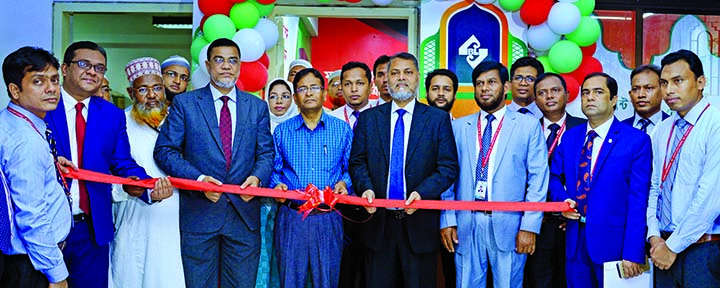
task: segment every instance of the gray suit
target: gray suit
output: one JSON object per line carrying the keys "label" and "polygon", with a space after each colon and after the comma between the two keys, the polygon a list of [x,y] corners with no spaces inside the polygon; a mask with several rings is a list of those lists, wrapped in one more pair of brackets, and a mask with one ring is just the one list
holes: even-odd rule
{"label": "gray suit", "polygon": [[[154,158],[160,168],[170,176],[188,179],[197,179],[202,175],[211,176],[226,184],[241,184],[251,175],[258,177],[262,183],[267,183],[272,170],[274,151],[269,122],[269,113],[266,103],[256,97],[240,91],[236,92],[236,114],[231,165],[227,170],[212,93],[209,86],[176,96],[156,143]],[[260,204],[257,198],[245,203],[239,196],[225,193],[214,203],[207,199],[202,192],[180,190],[180,224],[184,270],[188,287],[208,287],[217,285],[218,273],[220,273],[223,287],[254,286],[260,248]]]}

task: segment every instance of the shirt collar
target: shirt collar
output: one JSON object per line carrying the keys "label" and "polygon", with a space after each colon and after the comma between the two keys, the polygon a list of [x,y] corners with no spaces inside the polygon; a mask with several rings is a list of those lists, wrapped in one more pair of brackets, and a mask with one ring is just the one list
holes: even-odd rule
{"label": "shirt collar", "polygon": [[[707,98],[703,96],[699,102],[684,116],[686,117],[680,117],[682,118],[692,125],[696,125],[696,124],[699,119],[705,108],[709,103]],[[679,117],[680,119],[679,114],[675,114]]]}
{"label": "shirt collar", "polygon": [[566,118],[567,114],[566,112],[558,122],[552,122],[552,121],[545,117],[543,117],[543,126],[544,128],[548,127],[552,124],[556,124],[560,126],[564,123],[567,117]]}
{"label": "shirt collar", "polygon": [[[648,120],[654,125],[655,125],[659,124],[662,120],[662,110],[659,110],[659,111],[652,115]],[[640,120],[643,119],[641,116],[636,113],[635,113],[634,117],[633,126],[637,126]]]}
{"label": "shirt collar", "polygon": [[[414,99],[408,103],[403,109],[407,112],[406,113],[412,116],[412,114],[413,114],[416,102]],[[396,112],[396,111],[401,108],[395,103],[397,102],[392,101],[391,107],[391,114]]]}
{"label": "shirt collar", "polygon": [[[61,95],[63,102],[66,115],[73,115],[70,113],[75,113],[75,105],[80,102],[74,99],[65,89],[64,91],[64,87],[61,87]],[[81,101],[85,104],[85,109],[88,109],[90,100],[92,96]]]}
{"label": "shirt collar", "polygon": [[209,84],[213,98],[213,101],[217,101],[223,96],[228,96],[232,102],[236,102],[236,89],[234,86],[232,89],[227,95],[222,93],[216,88],[211,84]]}
{"label": "shirt collar", "polygon": [[[303,116],[302,118],[302,113],[299,113],[298,115],[293,118],[298,120],[296,124],[295,122],[295,130],[298,130],[304,127],[309,130],[310,130],[305,123]],[[328,119],[327,117],[329,117],[327,113],[323,110],[320,112],[322,113],[316,129],[322,127],[324,128]]]}
{"label": "shirt collar", "polygon": [[[347,113],[348,117],[351,116],[354,110],[348,105],[347,104],[343,106],[345,113]],[[359,112],[362,112],[372,107],[370,104],[369,100],[368,103],[359,110]]]}
{"label": "shirt collar", "polygon": [[[491,115],[495,116],[496,120],[500,121],[504,116],[507,110],[507,105],[505,105],[497,111],[496,111]],[[482,110],[480,110],[480,116],[483,121],[488,114],[486,111]]]}
{"label": "shirt collar", "polygon": [[598,134],[598,138],[605,139],[613,122],[614,122],[615,117],[613,116],[606,121],[605,122],[594,129],[592,129],[589,122],[587,124],[587,131],[585,132],[590,132],[588,131],[593,130]]}
{"label": "shirt collar", "polygon": [[13,109],[17,111],[21,114],[28,118],[31,122],[38,130],[42,134],[47,128],[45,121],[34,114],[28,110],[22,107],[11,102],[9,102],[8,107]]}

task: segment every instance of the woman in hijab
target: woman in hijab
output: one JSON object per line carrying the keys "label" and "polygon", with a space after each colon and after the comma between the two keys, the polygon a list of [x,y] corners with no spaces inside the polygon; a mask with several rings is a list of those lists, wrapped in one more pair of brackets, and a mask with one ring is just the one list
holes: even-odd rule
{"label": "woman in hijab", "polygon": [[[273,231],[277,208],[277,202],[272,198],[263,198],[261,209],[261,252],[256,283],[256,288],[273,287],[280,287],[276,259],[273,247]],[[281,123],[299,114],[298,108],[293,100],[293,84],[282,78],[277,78],[269,82],[265,90],[265,100],[268,104],[270,115],[271,133]]]}

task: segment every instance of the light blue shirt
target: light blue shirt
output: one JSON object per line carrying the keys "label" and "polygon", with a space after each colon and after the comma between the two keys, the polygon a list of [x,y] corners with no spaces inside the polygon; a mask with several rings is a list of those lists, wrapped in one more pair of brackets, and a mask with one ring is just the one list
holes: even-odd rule
{"label": "light blue shirt", "polygon": [[31,120],[38,132],[25,120],[12,114],[6,109],[0,112],[0,165],[7,176],[14,213],[14,225],[12,229],[11,248],[8,254],[27,254],[34,268],[44,274],[50,282],[58,282],[68,278],[68,271],[64,262],[62,253],[57,244],[65,239],[71,228],[72,218],[67,196],[57,180],[54,160],[45,136],[46,125],[43,119],[10,102],[9,106],[21,113]]}
{"label": "light blue shirt", "polygon": [[666,227],[661,227],[658,218],[660,207],[658,201],[658,196],[661,192],[661,177],[666,154],[673,151],[666,151],[668,141],[673,125],[679,117],[677,113],[662,121],[656,128],[652,136],[653,154],[653,164],[652,179],[647,212],[648,239],[653,236],[660,236],[660,231],[674,232],[665,243],[672,252],[679,253],[698,240],[704,234],[720,234],[720,110],[714,106],[710,106],[706,111],[702,113],[708,103],[707,98],[703,98],[683,117],[694,127],[687,138],[676,159],[677,171],[671,193],[671,223]]}
{"label": "light blue shirt", "polygon": [[346,184],[350,194],[351,182],[348,170],[348,164],[353,136],[351,128],[343,121],[323,112],[319,122],[313,131],[306,126],[301,114],[291,118],[277,126],[273,136],[276,150],[273,171],[269,187],[274,187],[280,183],[286,184],[289,190],[304,190],[308,184],[312,183],[321,190],[328,186],[333,188],[338,181],[343,180]]}
{"label": "light blue shirt", "polygon": [[523,107],[519,105],[513,101],[512,100],[508,106],[507,104],[507,108],[514,112],[518,112],[519,114],[518,110],[522,108],[527,108],[532,116],[539,120],[539,119],[543,117],[543,114],[541,110],[540,110],[535,102],[533,102],[529,105],[527,107]]}

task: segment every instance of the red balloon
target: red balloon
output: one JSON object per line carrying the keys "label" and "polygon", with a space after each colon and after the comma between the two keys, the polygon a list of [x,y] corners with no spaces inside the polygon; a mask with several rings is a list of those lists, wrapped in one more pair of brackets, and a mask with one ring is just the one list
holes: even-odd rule
{"label": "red balloon", "polygon": [[260,4],[264,5],[268,5],[272,4],[276,2],[276,0],[256,0],[256,2],[258,2]]}
{"label": "red balloon", "polygon": [[524,2],[520,9],[520,17],[526,24],[531,25],[539,25],[547,21],[549,13],[554,3],[554,0],[529,0]]}
{"label": "red balloon", "polygon": [[200,28],[204,27],[204,24],[206,21],[211,15],[204,15],[202,19],[201,20],[199,27],[202,27]]}
{"label": "red balloon", "polygon": [[568,94],[568,103],[574,101],[577,97],[580,91],[580,86],[578,82],[572,75],[568,74],[561,74],[566,83]]}
{"label": "red balloon", "polygon": [[361,0],[340,0],[343,1],[351,3],[357,3],[363,1]]}
{"label": "red balloon", "polygon": [[592,57],[594,54],[596,50],[597,46],[597,42],[594,42],[592,45],[584,47],[581,47],[582,52],[583,56]]}
{"label": "red balloon", "polygon": [[242,62],[240,70],[240,76],[238,81],[242,82],[242,86],[245,88],[244,91],[253,92],[258,91],[264,87],[268,79],[268,73],[267,69],[263,64],[258,61],[252,62]]}
{"label": "red balloon", "polygon": [[242,3],[247,1],[245,0],[228,0],[231,2],[236,4],[238,3]]}
{"label": "red balloon", "polygon": [[202,13],[206,16],[217,14],[221,14],[228,15],[230,10],[234,4],[234,3],[228,0],[198,0],[198,6]]}
{"label": "red balloon", "polygon": [[574,77],[578,83],[582,83],[585,77],[589,74],[595,72],[602,72],[603,70],[602,64],[595,58],[590,56],[584,56],[582,61],[579,67],[575,70],[569,73],[568,74]]}
{"label": "red balloon", "polygon": [[270,61],[268,56],[267,53],[263,53],[263,55],[256,61],[258,61],[264,65],[265,67],[269,67]]}

